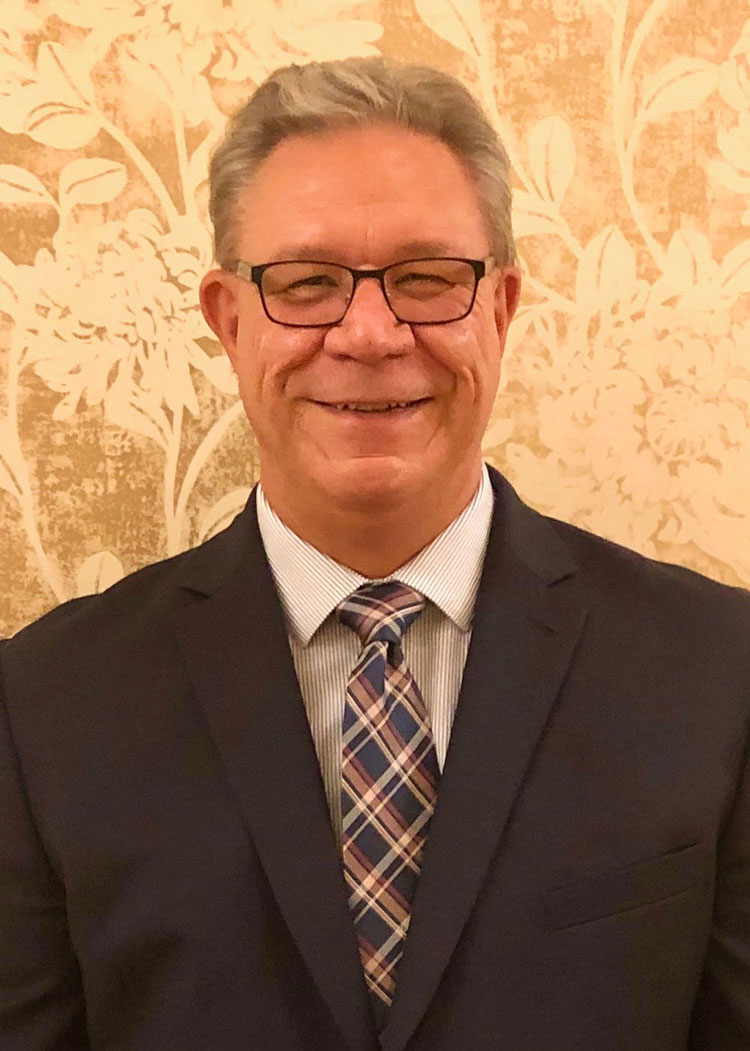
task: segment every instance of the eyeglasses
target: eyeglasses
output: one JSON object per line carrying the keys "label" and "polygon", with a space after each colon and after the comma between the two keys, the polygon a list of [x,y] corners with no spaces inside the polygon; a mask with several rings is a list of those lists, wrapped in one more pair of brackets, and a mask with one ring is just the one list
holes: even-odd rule
{"label": "eyeglasses", "polygon": [[227,263],[226,269],[257,285],[264,310],[270,320],[281,325],[297,327],[313,327],[335,325],[343,319],[360,281],[369,278],[377,279],[388,305],[398,321],[413,324],[445,324],[467,317],[473,307],[479,280],[495,266],[493,256],[482,260],[440,257],[401,261],[378,269],[358,269],[328,262],[299,260],[281,261],[255,265],[238,260]]}

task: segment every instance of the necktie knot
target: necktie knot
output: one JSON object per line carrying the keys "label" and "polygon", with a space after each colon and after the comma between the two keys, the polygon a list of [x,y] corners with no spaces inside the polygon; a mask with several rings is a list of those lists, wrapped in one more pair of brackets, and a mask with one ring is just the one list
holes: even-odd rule
{"label": "necktie knot", "polygon": [[379,583],[363,585],[341,602],[335,609],[339,620],[357,633],[364,646],[373,642],[400,643],[404,632],[425,607],[425,599],[419,592],[398,581],[387,581]]}

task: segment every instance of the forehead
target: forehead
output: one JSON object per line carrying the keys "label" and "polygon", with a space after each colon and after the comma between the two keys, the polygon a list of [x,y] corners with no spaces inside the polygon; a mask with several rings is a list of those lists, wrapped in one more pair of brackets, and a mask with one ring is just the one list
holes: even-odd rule
{"label": "forehead", "polygon": [[439,254],[478,257],[488,254],[489,242],[475,186],[465,166],[444,143],[432,136],[389,125],[338,130],[317,134],[292,136],[281,143],[260,166],[253,181],[242,194],[237,211],[236,243],[239,257],[258,262],[297,257],[324,258],[360,266],[384,264],[399,256]]}

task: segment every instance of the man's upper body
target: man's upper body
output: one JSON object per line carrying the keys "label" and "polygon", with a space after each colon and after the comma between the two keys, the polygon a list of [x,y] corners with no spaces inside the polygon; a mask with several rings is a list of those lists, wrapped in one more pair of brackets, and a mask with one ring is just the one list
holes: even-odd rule
{"label": "man's upper body", "polygon": [[[356,61],[286,70],[272,76],[234,121],[211,166],[218,263],[201,285],[204,314],[230,356],[259,449],[261,487],[231,527],[198,549],[131,576],[103,595],[67,603],[0,649],[0,1049],[285,1049],[424,1051],[513,1047],[514,1051],[735,1051],[750,1046],[750,790],[746,769],[750,698],[747,597],[680,569],[663,567],[529,510],[495,471],[483,477],[481,446],[520,285],[508,219],[507,159],[488,124],[460,85],[430,71]],[[331,620],[343,588],[395,577],[424,589],[429,608],[404,640],[404,653],[425,681],[442,774],[391,1008],[379,1038],[371,1014],[342,873],[335,780],[348,639]],[[440,560],[468,551],[465,579],[446,592],[434,578]]]}

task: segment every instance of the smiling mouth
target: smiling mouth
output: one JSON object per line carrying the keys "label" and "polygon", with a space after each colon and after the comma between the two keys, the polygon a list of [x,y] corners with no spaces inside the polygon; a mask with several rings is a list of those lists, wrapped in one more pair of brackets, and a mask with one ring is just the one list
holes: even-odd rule
{"label": "smiling mouth", "polygon": [[314,403],[326,408],[341,412],[351,412],[381,414],[414,408],[428,402],[428,397],[407,401],[379,401],[343,402],[335,403],[318,401]]}

